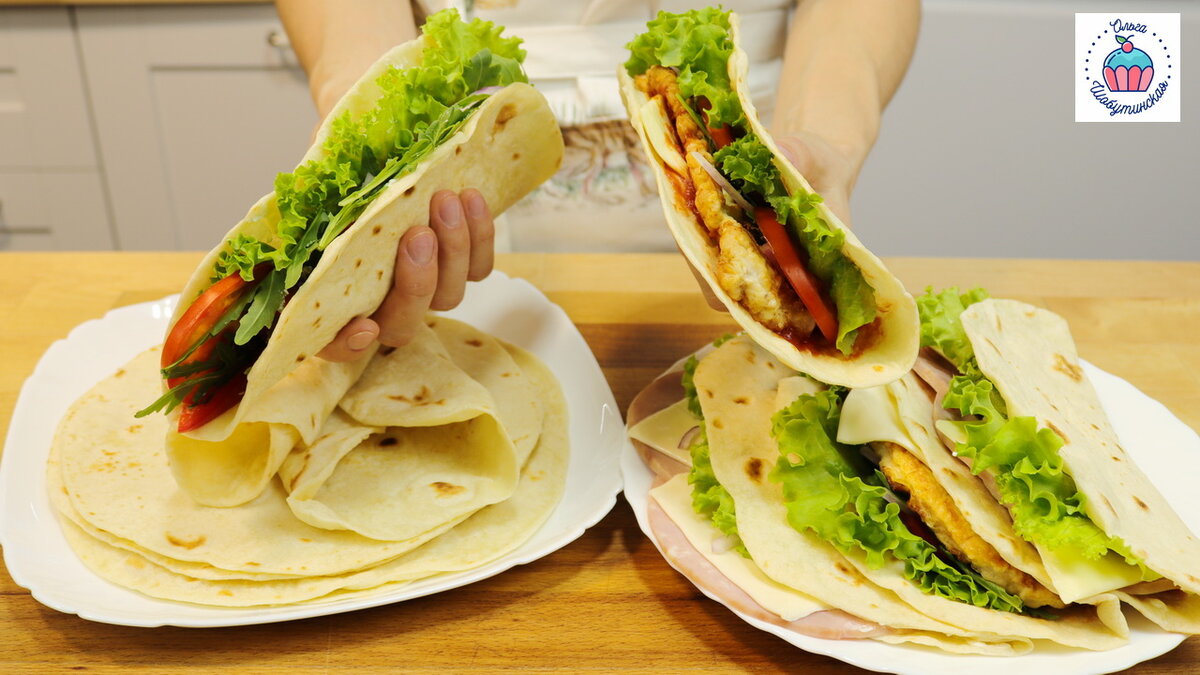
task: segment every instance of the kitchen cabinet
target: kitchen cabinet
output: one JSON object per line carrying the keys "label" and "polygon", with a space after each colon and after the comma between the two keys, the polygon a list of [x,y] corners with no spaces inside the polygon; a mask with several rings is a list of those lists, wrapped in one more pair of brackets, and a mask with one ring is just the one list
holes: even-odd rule
{"label": "kitchen cabinet", "polygon": [[256,5],[210,6],[75,7],[80,52],[86,69],[101,163],[107,182],[118,243],[123,250],[210,249],[272,185],[276,173],[293,169],[306,150],[317,121],[303,72],[289,46],[272,4]]}
{"label": "kitchen cabinet", "polygon": [[115,244],[101,173],[98,166],[85,85],[69,9],[61,7],[25,7],[0,9],[0,250],[27,249],[107,249]]}

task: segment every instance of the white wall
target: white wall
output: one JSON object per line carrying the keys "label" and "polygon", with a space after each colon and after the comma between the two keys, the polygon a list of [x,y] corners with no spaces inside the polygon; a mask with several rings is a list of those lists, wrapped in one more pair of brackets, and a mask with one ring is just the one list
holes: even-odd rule
{"label": "white wall", "polygon": [[[887,255],[1098,258],[1200,260],[1200,78],[1200,2],[1019,0],[930,0],[925,2],[922,32],[908,76],[886,114],[881,135],[856,188],[852,210],[854,229],[877,254]],[[1072,75],[1075,12],[1181,11],[1183,90],[1181,123],[1074,123]]]}

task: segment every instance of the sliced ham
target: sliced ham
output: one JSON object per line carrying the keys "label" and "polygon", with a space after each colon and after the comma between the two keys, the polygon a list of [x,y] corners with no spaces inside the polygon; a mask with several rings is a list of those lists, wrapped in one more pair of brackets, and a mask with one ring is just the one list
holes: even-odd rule
{"label": "sliced ham", "polygon": [[818,611],[796,620],[789,622],[763,608],[744,591],[725,576],[700,552],[694,547],[683,532],[652,497],[648,502],[648,513],[651,529],[664,556],[671,565],[700,589],[741,613],[803,635],[828,639],[859,639],[875,637],[894,633],[891,629],[835,609]]}

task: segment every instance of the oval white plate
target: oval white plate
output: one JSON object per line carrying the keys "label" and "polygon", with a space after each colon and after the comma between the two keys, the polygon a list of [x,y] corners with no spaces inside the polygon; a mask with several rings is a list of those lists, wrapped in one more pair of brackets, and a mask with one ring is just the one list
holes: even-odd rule
{"label": "oval white plate", "polygon": [[390,604],[466,585],[540,558],[570,543],[610,511],[622,486],[616,459],[626,442],[623,423],[611,391],[589,347],[565,313],[528,282],[496,272],[469,292],[461,306],[446,314],[535,353],[558,376],[568,405],[571,454],[564,497],[541,528],[521,547],[495,562],[466,572],[442,575],[399,587],[288,606],[253,608],[217,608],[158,600],[109,583],[92,573],[75,556],[64,539],[45,491],[45,464],[57,423],[72,402],[137,354],[161,341],[178,296],[121,308],[75,327],[67,338],[51,345],[20,390],[0,466],[0,538],[6,566],[13,579],[49,607],[95,621],[124,625],[212,627],[285,621]]}
{"label": "oval white plate", "polygon": [[[1185,639],[1184,635],[1163,631],[1131,609],[1126,612],[1131,628],[1130,643],[1110,651],[1094,652],[1038,643],[1032,652],[1015,658],[954,655],[927,648],[887,644],[870,640],[831,640],[802,635],[756,619],[729,608],[743,620],[761,630],[767,631],[806,651],[829,656],[869,670],[907,675],[1010,675],[1014,672],[1090,675],[1119,671],[1172,650]],[[1194,478],[1200,474],[1200,436],[1164,407],[1121,378],[1082,362],[1125,449],[1194,532],[1200,532],[1200,492],[1195,491]],[[631,505],[642,531],[662,550],[649,527],[647,516],[648,494],[653,476],[630,445],[621,456],[621,468],[625,483],[624,494]]]}

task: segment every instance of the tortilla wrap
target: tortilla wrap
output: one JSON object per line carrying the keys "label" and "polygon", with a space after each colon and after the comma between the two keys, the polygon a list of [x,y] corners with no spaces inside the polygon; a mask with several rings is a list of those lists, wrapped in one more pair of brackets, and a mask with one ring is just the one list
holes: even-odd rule
{"label": "tortilla wrap", "polygon": [[[788,523],[781,487],[766,476],[778,458],[778,446],[771,434],[771,416],[799,392],[792,390],[780,395],[780,384],[786,374],[776,361],[745,338],[735,338],[720,347],[696,367],[695,381],[708,426],[712,468],[735,502],[739,534],[757,564],[769,577],[853,614],[895,628],[923,630],[988,641],[1041,639],[1084,649],[1110,649],[1126,642],[1128,633],[1117,603],[1071,611],[1053,621],[986,609],[924,593],[903,576],[903,567],[899,562],[873,570],[862,555],[844,555],[810,533],[797,532]],[[867,593],[876,598],[869,603]]]}
{"label": "tortilla wrap", "polygon": [[[621,92],[632,123],[654,170],[667,224],[681,251],[707,285],[751,338],[789,368],[805,373],[823,382],[852,387],[876,386],[895,380],[910,369],[916,357],[919,344],[919,321],[915,302],[900,282],[823,203],[816,206],[820,214],[832,227],[845,233],[844,255],[860,269],[867,283],[873,288],[877,307],[879,336],[862,350],[848,357],[836,351],[817,351],[802,349],[761,324],[738,302],[729,296],[717,280],[717,248],[689,205],[678,197],[650,136],[657,129],[671,124],[659,105],[661,120],[646,120],[648,97],[637,87],[623,67],[618,69]],[[801,174],[780,151],[758,118],[747,87],[748,57],[738,45],[739,27],[737,14],[731,12],[730,19],[734,49],[728,64],[730,78],[751,130],[773,154],[775,163],[789,192],[815,192]]]}
{"label": "tortilla wrap", "polygon": [[[538,425],[538,443],[528,458],[513,496],[413,542],[380,542],[350,532],[315,529],[293,518],[278,482],[251,503],[233,509],[198,506],[173,485],[161,447],[161,432],[168,422],[162,415],[147,419],[139,430],[127,428],[128,415],[138,407],[139,393],[153,387],[157,378],[157,348],[142,354],[77,401],[61,424],[52,449],[47,475],[52,500],[64,518],[59,520],[73,548],[87,566],[110,581],[155,597],[222,606],[247,606],[298,602],[341,592],[405,583],[434,574],[467,569],[493,561],[519,546],[544,522],[562,496],[568,457],[565,401],[552,374],[535,357],[511,345],[503,345],[544,407],[544,426]],[[116,534],[97,526],[115,526]]]}
{"label": "tortilla wrap", "polygon": [[[1181,591],[1168,591],[1158,600],[1153,593],[1133,600],[1128,592],[1121,596],[1154,622],[1169,630],[1200,631],[1200,603],[1194,599],[1200,592],[1200,541],[1125,451],[1102,408],[1095,390],[1080,366],[1075,344],[1066,321],[1052,312],[1012,300],[989,299],[971,305],[961,316],[962,324],[982,371],[996,386],[1012,416],[1033,416],[1041,426],[1054,430],[1065,443],[1059,450],[1067,472],[1086,499],[1087,516],[1108,535],[1118,537],[1152,570],[1174,583]],[[1052,581],[1062,573],[1046,564]]]}
{"label": "tortilla wrap", "polygon": [[[167,449],[177,478],[186,491],[203,504],[228,506],[246,502],[261,490],[286,453],[279,449],[291,435],[310,443],[315,439],[306,428],[274,433],[282,440],[269,450],[267,444],[242,442],[239,437],[253,433],[259,440],[267,435],[263,430],[243,431],[238,426],[247,421],[292,426],[294,417],[258,410],[271,389],[324,347],[351,318],[373,313],[391,287],[396,243],[408,228],[429,223],[429,200],[436,191],[477,188],[497,215],[554,173],[561,161],[563,145],[558,127],[543,97],[527,84],[515,83],[487,97],[458,133],[445,141],[410,173],[393,180],[348,229],[327,248],[309,278],[295,290],[277,320],[266,347],[249,371],[245,394],[240,403],[212,421],[184,435],[193,441],[218,444],[232,438],[236,451],[191,446],[178,435],[171,435]],[[372,108],[380,93],[375,81],[387,68],[417,65],[425,42],[423,37],[389,50],[347,93],[324,122],[304,160],[320,157],[333,120],[346,111],[355,117]],[[170,326],[209,284],[212,267],[230,239],[241,234],[272,242],[279,216],[273,193],[264,196],[201,263],[185,287]],[[314,394],[290,396],[290,407],[310,413],[326,409],[331,395],[318,395]],[[228,476],[249,476],[241,480],[227,481]]]}
{"label": "tortilla wrap", "polygon": [[[515,488],[519,471],[537,440],[542,420],[530,401],[533,391],[511,356],[495,339],[462,323],[441,317],[433,321],[458,339],[451,341],[458,359],[453,358],[432,328],[422,324],[412,342],[400,349],[379,351],[364,375],[348,392],[314,444],[291,454],[280,468],[280,477],[289,492],[288,503],[296,517],[318,528],[351,530],[378,540],[404,540],[469,515],[482,507],[507,499]],[[490,383],[509,399],[507,419],[501,416],[491,390],[457,365],[464,360],[477,372],[497,374]],[[521,437],[522,450],[519,454],[511,437]]]}

